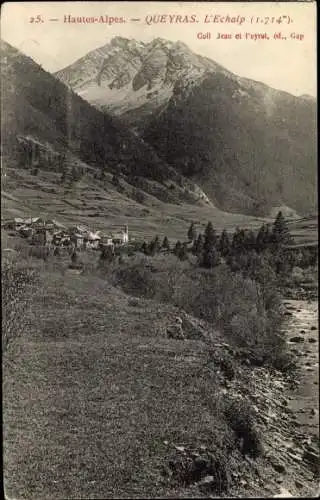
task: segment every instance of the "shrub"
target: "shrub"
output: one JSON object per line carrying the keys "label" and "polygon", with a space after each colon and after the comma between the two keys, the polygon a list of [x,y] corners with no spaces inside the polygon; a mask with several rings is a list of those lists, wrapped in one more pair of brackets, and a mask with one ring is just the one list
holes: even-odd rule
{"label": "shrub", "polygon": [[176,483],[186,486],[200,481],[207,476],[212,476],[212,480],[207,485],[203,484],[201,488],[209,489],[210,491],[220,495],[222,493],[228,491],[231,482],[230,469],[228,457],[216,449],[215,452],[204,452],[200,455],[196,457],[192,457],[180,455],[169,461],[169,466],[171,470],[172,478]]}
{"label": "shrub", "polygon": [[30,246],[28,250],[28,254],[30,257],[34,257],[38,259],[41,259],[45,261],[48,259],[48,250],[46,247],[42,246]]}
{"label": "shrub", "polygon": [[245,455],[247,454],[253,457],[259,457],[263,452],[263,448],[260,434],[259,433],[255,424],[255,415],[253,409],[249,403],[243,399],[239,400],[228,399],[224,403],[224,413],[228,423],[235,434],[241,451]]}
{"label": "shrub", "polygon": [[128,306],[133,307],[138,307],[140,304],[139,300],[135,298],[129,298],[128,301]]}
{"label": "shrub", "polygon": [[207,268],[212,268],[216,266],[220,263],[220,257],[217,250],[213,247],[211,248],[204,249],[204,250],[201,262],[201,266]]}
{"label": "shrub", "polygon": [[156,281],[152,273],[151,269],[145,266],[142,259],[142,261],[135,261],[128,263],[125,267],[117,269],[114,274],[113,279],[115,285],[120,285],[124,291],[134,296],[138,297],[153,298],[155,295],[157,287]]}
{"label": "shrub", "polygon": [[[188,260],[182,261],[174,255],[166,256],[158,254],[151,258],[140,254],[139,258],[135,257],[128,260],[122,267],[113,269],[113,276],[114,284],[122,287],[127,293],[160,301],[169,302],[195,316],[211,323],[223,332],[231,344],[244,350],[247,358],[254,364],[259,365],[264,364],[286,370],[291,366],[284,337],[278,330],[282,320],[280,308],[281,301],[271,274],[269,281],[267,275],[263,274],[260,278],[261,283],[240,272],[233,273],[226,264],[208,270],[195,268]],[[226,365],[225,369],[232,378],[232,369]]]}
{"label": "shrub", "polygon": [[144,192],[140,189],[134,188],[132,191],[132,198],[140,204],[143,204],[146,200],[147,197],[146,196]]}
{"label": "shrub", "polygon": [[111,278],[114,285],[119,286],[126,292],[138,297],[153,298],[159,301],[171,301],[180,302],[179,296],[182,288],[186,282],[186,272],[189,268],[188,262],[182,262],[172,255],[165,256],[158,253],[155,257],[140,256],[135,256],[119,267],[116,264],[111,271]]}
{"label": "shrub", "polygon": [[272,282],[261,284],[250,278],[244,276],[241,272],[233,273],[225,266],[221,265],[213,269],[201,272],[190,270],[189,276],[185,276],[181,283],[185,282],[185,286],[181,285],[179,297],[174,295],[173,299],[188,312],[213,324],[223,331],[231,343],[246,350],[252,363],[260,364],[279,365],[280,359],[284,358],[286,351],[286,346],[283,335],[279,335],[279,327],[281,323],[280,307],[281,303],[279,295]]}
{"label": "shrub", "polygon": [[112,262],[113,258],[114,258],[114,251],[113,247],[107,246],[103,246],[101,251],[100,258],[100,262]]}
{"label": "shrub", "polygon": [[210,364],[212,361],[216,367],[217,365],[223,373],[227,380],[233,380],[235,376],[235,363],[233,357],[224,350],[211,349],[210,354]]}

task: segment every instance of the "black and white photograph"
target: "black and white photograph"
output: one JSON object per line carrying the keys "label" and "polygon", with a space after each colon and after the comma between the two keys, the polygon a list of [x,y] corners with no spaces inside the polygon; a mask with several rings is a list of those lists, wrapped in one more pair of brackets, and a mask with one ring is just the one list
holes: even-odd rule
{"label": "black and white photograph", "polygon": [[2,432],[3,486],[6,500],[68,500],[105,499],[318,497],[320,493],[318,263],[317,122],[317,23],[316,2],[44,2],[5,2],[1,8],[1,251],[2,305]]}

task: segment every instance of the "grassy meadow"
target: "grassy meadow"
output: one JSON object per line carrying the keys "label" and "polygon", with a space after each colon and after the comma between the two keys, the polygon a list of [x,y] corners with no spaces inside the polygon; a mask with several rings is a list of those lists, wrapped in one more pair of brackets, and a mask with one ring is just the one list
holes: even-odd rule
{"label": "grassy meadow", "polygon": [[[205,367],[209,357],[208,344],[202,340],[190,340],[186,342],[166,338],[166,327],[180,311],[177,307],[127,295],[104,278],[96,275],[78,275],[69,270],[61,262],[61,267],[38,262],[32,265],[39,277],[37,282],[27,286],[24,297],[20,298],[28,304],[22,318],[15,317],[15,339],[8,347],[4,361],[4,447],[5,489],[8,498],[98,498],[171,495],[192,494],[192,487],[168,482],[162,472],[174,450],[173,445],[216,446],[222,453],[226,437],[231,432],[218,407],[219,386],[214,376],[206,374]],[[212,329],[212,338],[217,340],[221,337]]]}

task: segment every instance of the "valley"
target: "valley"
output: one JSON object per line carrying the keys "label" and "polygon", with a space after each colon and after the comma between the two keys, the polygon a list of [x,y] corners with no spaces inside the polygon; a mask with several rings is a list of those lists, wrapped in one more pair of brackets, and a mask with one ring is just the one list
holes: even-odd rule
{"label": "valley", "polygon": [[[185,43],[156,38],[148,43],[118,36],[52,75],[13,46],[1,41],[3,92],[2,101],[1,188],[2,302],[4,485],[6,498],[56,500],[76,498],[184,498],[316,496],[319,478],[318,239],[316,173],[315,98],[297,97],[234,74],[214,61],[193,52]],[[126,226],[125,238],[118,232]],[[44,238],[34,238],[40,231]]]}
{"label": "valley", "polygon": [[150,239],[157,234],[161,236],[167,235],[171,240],[176,240],[184,236],[191,222],[195,221],[199,228],[204,228],[207,221],[211,220],[221,230],[225,227],[231,230],[237,225],[242,226],[259,227],[264,219],[237,214],[230,214],[213,207],[198,206],[186,203],[176,204],[165,203],[154,197],[146,195],[145,202],[141,204],[117,191],[112,183],[112,176],[107,174],[103,185],[88,174],[69,189],[59,184],[59,175],[47,172],[41,172],[35,177],[26,170],[8,170],[3,186],[2,205],[2,218],[7,219],[13,216],[39,216],[57,218],[61,223],[70,224],[81,223],[93,225],[97,230],[128,223],[132,237],[138,240]]}

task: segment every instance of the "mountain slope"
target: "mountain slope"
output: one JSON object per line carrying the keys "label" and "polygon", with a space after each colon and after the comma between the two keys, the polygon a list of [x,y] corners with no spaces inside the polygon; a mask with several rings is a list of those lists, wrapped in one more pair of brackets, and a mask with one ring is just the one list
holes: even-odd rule
{"label": "mountain slope", "polygon": [[[3,41],[1,45],[2,95],[2,141],[1,148],[2,218],[37,216],[56,218],[66,224],[85,224],[96,229],[117,228],[129,223],[130,237],[140,239],[151,239],[156,234],[174,239],[184,238],[192,220],[196,222],[200,230],[210,220],[219,228],[232,228],[237,225],[259,227],[263,221],[256,218],[223,212],[212,205],[199,187],[189,182],[157,156],[151,147],[133,133],[129,131],[115,118],[100,112],[74,93],[33,61]],[[61,179],[66,172],[65,181]],[[73,179],[74,169],[77,175]]]}
{"label": "mountain slope", "polygon": [[150,144],[165,161],[198,183],[218,206],[226,210],[248,212],[267,213],[273,205],[288,205],[302,214],[316,208],[316,104],[314,99],[293,96],[287,93],[273,89],[264,84],[236,76],[211,60],[195,54],[184,43],[167,41],[158,38],[147,44],[116,36],[110,43],[88,54],[71,65],[56,73],[57,77],[69,85],[84,98],[100,109],[107,110],[138,132],[145,142]]}
{"label": "mountain slope", "polygon": [[303,101],[284,93],[277,94],[271,90],[272,109],[262,101],[268,99],[268,88],[261,93],[255,88],[247,89],[224,75],[217,73],[206,75],[198,86],[186,92],[180,91],[177,96],[171,98],[164,112],[154,119],[144,136],[145,141],[152,145],[165,160],[175,166],[182,174],[193,178],[200,184],[217,205],[228,210],[241,210],[250,211],[257,209],[265,212],[280,201],[302,213],[316,206],[316,193],[315,107],[312,103]]}
{"label": "mountain slope", "polygon": [[58,153],[73,155],[89,165],[102,169],[134,175],[144,175],[152,179],[156,179],[169,176],[172,169],[154,153],[153,149],[125,128],[116,118],[97,110],[30,59],[2,40],[1,44],[3,93],[2,98],[2,144],[4,156],[11,156],[19,150],[18,138],[35,141],[52,148]]}

